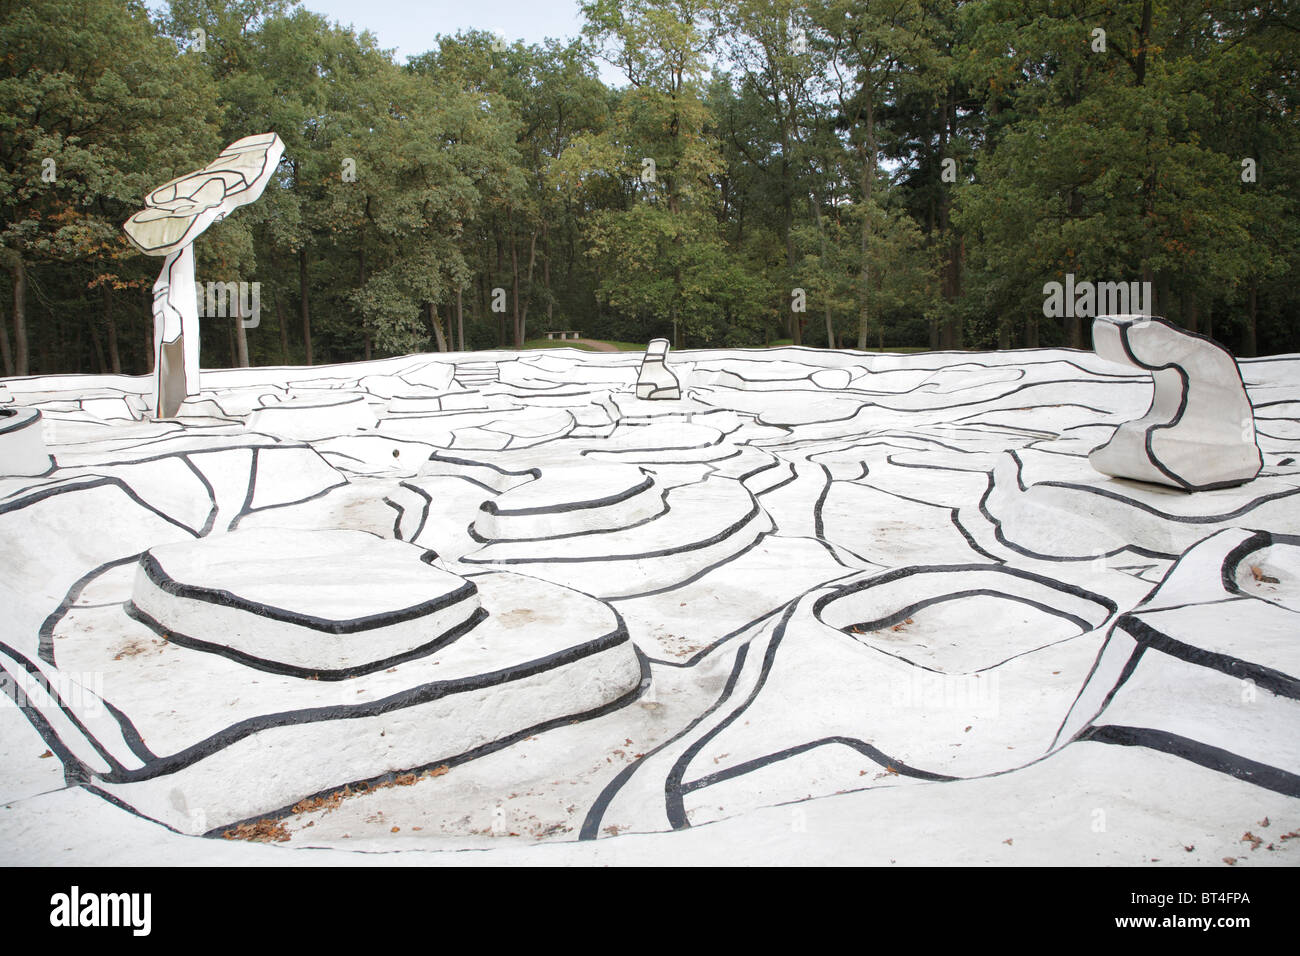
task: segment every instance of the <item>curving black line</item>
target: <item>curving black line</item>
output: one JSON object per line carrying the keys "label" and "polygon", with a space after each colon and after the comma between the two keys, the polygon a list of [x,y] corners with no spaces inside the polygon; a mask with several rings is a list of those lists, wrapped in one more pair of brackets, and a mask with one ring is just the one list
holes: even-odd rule
{"label": "curving black line", "polygon": [[417,540],[425,528],[429,515],[429,510],[432,503],[432,497],[427,491],[407,481],[401,481],[398,486],[408,489],[424,500],[419,522],[410,539],[413,542]]}
{"label": "curving black line", "polygon": [[204,837],[215,837],[234,827],[267,819],[279,819],[293,814],[293,807],[301,802],[332,794],[347,787],[372,786],[394,780],[401,776],[445,766],[451,768],[501,750],[519,741],[555,728],[594,719],[622,708],[643,696],[651,681],[650,666],[644,655],[633,645],[641,672],[641,678],[637,687],[616,699],[588,710],[549,719],[457,755],[428,762],[418,766],[332,786],[300,798],[293,803],[279,809],[214,828],[206,833]]}
{"label": "curving black line", "polygon": [[487,538],[478,532],[473,521],[467,526],[466,535],[478,544],[510,546],[521,543],[540,542],[551,542],[602,534],[615,534],[646,525],[661,518],[672,510],[668,498],[669,493],[678,487],[662,489],[659,496],[660,509],[648,516],[629,523],[607,528],[596,528],[570,532],[529,537]]}
{"label": "curving black line", "polygon": [[1276,695],[1300,701],[1300,679],[1268,667],[1225,654],[1190,645],[1172,637],[1132,614],[1125,614],[1120,617],[1116,625],[1142,646],[1146,646],[1186,662],[1213,669],[1233,678],[1250,680],[1257,686],[1265,689]]}
{"label": "curving black line", "polygon": [[106,774],[93,773],[93,778],[113,784],[138,782],[173,773],[261,731],[329,720],[345,720],[376,716],[448,697],[512,683],[614,648],[631,640],[620,617],[615,630],[585,643],[521,664],[490,672],[442,681],[436,681],[403,690],[379,700],[355,704],[311,707],[254,716],[237,722],[178,752],[161,757],[139,769],[116,771]]}
{"label": "curving black line", "polygon": [[1080,617],[1022,595],[985,588],[975,588],[948,592],[913,602],[899,610],[879,619],[848,625],[836,629],[852,637],[857,630],[862,636],[894,625],[909,618],[919,611],[934,605],[976,596],[984,596],[1008,600],[1028,606],[1047,614],[1067,621],[1079,629],[1080,634],[1093,630],[1098,626]]}
{"label": "curving black line", "polygon": [[1126,746],[1139,746],[1176,756],[1211,770],[1238,778],[1271,791],[1293,797],[1300,797],[1300,775],[1246,758],[1226,750],[1168,732],[1149,728],[1115,725],[1089,726],[1076,739]]}
{"label": "curving black line", "polygon": [[110,569],[137,561],[141,554],[137,553],[103,563],[80,577],[75,581],[56,609],[47,616],[38,631],[38,659],[56,667],[53,639],[53,632],[58,623],[68,614],[81,594],[91,581]]}
{"label": "curving black line", "polygon": [[748,524],[761,513],[765,513],[751,494],[751,507],[743,517],[719,532],[706,538],[683,545],[652,551],[621,555],[602,555],[580,556],[564,555],[533,557],[476,558],[469,554],[459,559],[465,563],[499,565],[532,564],[594,563],[605,562],[633,561],[686,553],[703,549],[722,542]]}
{"label": "curving black line", "polygon": [[98,487],[111,486],[118,488],[137,504],[169,523],[196,537],[200,536],[197,531],[146,502],[125,482],[114,476],[87,476],[90,480],[78,484],[75,479],[65,484],[44,487],[20,499],[0,503],[0,516],[26,508],[58,495],[79,491],[87,491]]}
{"label": "curving black line", "polygon": [[579,832],[579,841],[590,841],[599,835],[600,822],[613,799],[635,772],[651,758],[684,737],[722,705],[733,691],[748,654],[749,643],[745,643],[738,648],[731,672],[718,699],[675,735],[650,750],[642,757],[622,768],[616,776],[606,785],[588,810]]}
{"label": "curving black line", "polygon": [[488,613],[481,607],[477,608],[467,617],[428,642],[384,659],[346,668],[328,669],[304,667],[261,658],[229,646],[218,644],[170,630],[129,601],[122,606],[126,614],[169,642],[186,648],[215,654],[254,669],[279,675],[326,682],[337,681],[368,675],[399,664],[429,656],[453,643],[488,617]]}
{"label": "curving black line", "polygon": [[[1106,618],[1118,611],[1118,605],[1108,597],[1089,591],[1071,583],[1047,577],[1038,573],[1002,564],[987,565],[969,564],[948,564],[944,565],[913,565],[892,569],[851,583],[836,585],[833,591],[822,596],[814,603],[813,614],[819,621],[825,606],[857,592],[923,573],[989,572],[1018,578],[1042,585],[1050,590],[1063,592],[1106,609]],[[1076,618],[1088,631],[1098,626]],[[1063,612],[1052,611],[1059,616],[1065,616]]]}
{"label": "curving black line", "polygon": [[[1153,365],[1139,359],[1132,349],[1129,337],[1133,322],[1118,324],[1119,340],[1124,352],[1134,366],[1151,372],[1153,381],[1152,400],[1147,412],[1139,420],[1149,415],[1155,406],[1158,387],[1154,380],[1155,372],[1174,369],[1181,381],[1180,404],[1170,421],[1153,423],[1146,428],[1144,444],[1148,461],[1178,486],[1188,491],[1200,491],[1237,486],[1253,479],[1258,475],[1260,468],[1247,480],[1230,480],[1201,484],[1191,482],[1168,467],[1154,452],[1153,441],[1156,432],[1176,427],[1185,413],[1189,399],[1190,377],[1185,368],[1176,362],[1170,362],[1163,365]],[[1149,317],[1146,321],[1164,326],[1176,334],[1201,340],[1226,355],[1236,372],[1248,404],[1252,404],[1238,364],[1228,349],[1213,339],[1195,332],[1178,327],[1158,317]],[[1263,456],[1256,439],[1252,439],[1262,468]]]}
{"label": "curving black line", "polygon": [[746,761],[683,784],[681,788],[683,794],[708,787],[782,761],[820,747],[830,745],[840,745],[849,747],[882,767],[893,769],[903,776],[937,782],[955,781],[961,778],[913,768],[889,756],[873,746],[856,738],[844,736],[831,736],[799,745]]}
{"label": "curving black line", "polygon": [[478,509],[486,514],[505,517],[552,514],[599,508],[625,501],[638,495],[654,487],[654,481],[652,477],[643,473],[643,479],[633,486],[606,496],[587,500],[566,502],[554,505],[546,505],[523,508],[500,508],[494,500],[485,501]]}
{"label": "curving black line", "polygon": [[[50,697],[66,718],[86,740],[100,757],[114,770],[124,769],[116,757],[92,735],[77,715],[66,703],[41,670],[22,654],[4,642],[0,642],[0,651],[10,657],[30,675]],[[79,780],[94,772],[66,746],[37,706],[28,701],[18,705],[29,721],[63,763],[66,773]],[[20,686],[9,670],[0,663],[0,673],[16,689]]]}
{"label": "curving black line", "polygon": [[[350,484],[341,474],[338,481],[302,498],[254,508],[251,503],[255,495],[260,450],[265,446],[252,447],[252,459],[250,465],[250,474],[247,492],[244,502],[239,512],[228,525],[228,530],[234,531],[246,516],[276,509],[296,506],[325,496],[335,489]],[[339,474],[324,458],[320,458],[321,462],[335,474]]]}
{"label": "curving black line", "polygon": [[469,599],[478,593],[477,586],[468,580],[454,590],[405,608],[345,619],[324,618],[267,604],[237,595],[227,590],[183,583],[171,578],[153,553],[145,552],[140,557],[140,566],[149,580],[163,592],[172,596],[235,609],[273,620],[329,634],[352,634],[421,618]]}
{"label": "curving black line", "polygon": [[401,532],[401,524],[403,517],[404,511],[403,507],[392,500],[391,498],[385,496],[381,499],[382,503],[394,509],[396,513],[393,526],[393,538],[399,541],[403,540]]}

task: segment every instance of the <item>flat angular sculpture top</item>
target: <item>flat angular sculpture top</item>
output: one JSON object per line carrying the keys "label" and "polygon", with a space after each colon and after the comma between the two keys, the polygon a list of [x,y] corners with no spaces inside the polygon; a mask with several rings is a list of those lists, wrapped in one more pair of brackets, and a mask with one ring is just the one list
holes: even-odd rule
{"label": "flat angular sculpture top", "polygon": [[134,245],[147,254],[166,257],[154,288],[156,402],[154,407],[157,418],[174,417],[186,396],[199,393],[199,341],[198,306],[194,280],[193,241],[213,223],[225,218],[230,212],[259,198],[272,177],[285,147],[274,132],[237,139],[204,168],[171,181],[150,192],[145,199],[146,209],[133,215],[122,227]]}
{"label": "flat angular sculpture top", "polygon": [[1152,404],[1144,417],[1120,425],[1110,440],[1090,453],[1089,460],[1098,471],[1113,476],[1163,484],[1194,491],[1238,485],[1254,479],[1262,468],[1262,457],[1256,441],[1253,410],[1235,359],[1224,347],[1206,337],[1177,328],[1162,319],[1139,315],[1099,316],[1093,326],[1094,349],[1101,358],[1151,371],[1154,384]]}
{"label": "flat angular sculpture top", "polygon": [[147,254],[165,256],[187,247],[214,222],[219,221],[235,209],[258,199],[269,182],[284,152],[284,144],[275,132],[241,138],[226,147],[215,160],[200,170],[172,180],[150,192],[145,198],[146,209],[131,216],[123,227],[134,244]]}
{"label": "flat angular sculpture top", "polygon": [[668,339],[653,339],[648,345],[638,377],[636,385],[636,396],[641,399],[677,399],[681,398],[679,382],[675,375],[667,369],[665,362],[669,346]]}

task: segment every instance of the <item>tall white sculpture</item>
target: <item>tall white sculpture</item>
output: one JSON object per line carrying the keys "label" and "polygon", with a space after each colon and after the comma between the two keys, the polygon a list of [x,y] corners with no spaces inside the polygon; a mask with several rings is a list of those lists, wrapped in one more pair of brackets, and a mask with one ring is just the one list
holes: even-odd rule
{"label": "tall white sculpture", "polygon": [[275,132],[241,138],[224,149],[212,163],[197,171],[164,184],[145,196],[146,209],[132,216],[123,227],[131,241],[145,254],[166,257],[154,288],[155,418],[175,417],[185,397],[199,393],[199,325],[192,245],[195,239],[213,223],[225,218],[230,212],[257,199],[273,175],[285,148]]}
{"label": "tall white sculpture", "polygon": [[649,342],[639,373],[636,388],[637,397],[643,399],[677,399],[681,397],[678,379],[666,366],[666,357],[669,347],[669,340],[660,338]]}
{"label": "tall white sculpture", "polygon": [[1109,441],[1091,452],[1088,460],[1099,471],[1107,475],[1163,484],[1194,491],[1237,485],[1254,479],[1263,465],[1256,439],[1253,410],[1235,359],[1224,347],[1206,337],[1173,326],[1162,319],[1141,315],[1098,316],[1093,325],[1094,348],[1099,357],[1151,371],[1154,387],[1151,406],[1142,418],[1121,424]]}

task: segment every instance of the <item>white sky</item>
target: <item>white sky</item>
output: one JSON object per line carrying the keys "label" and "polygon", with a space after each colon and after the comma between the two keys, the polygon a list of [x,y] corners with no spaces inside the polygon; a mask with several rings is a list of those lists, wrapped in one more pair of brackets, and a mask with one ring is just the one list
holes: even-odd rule
{"label": "white sky", "polygon": [[[437,34],[453,34],[460,30],[477,29],[501,33],[509,43],[519,38],[527,43],[540,43],[547,37],[561,39],[579,36],[583,23],[578,0],[386,0],[303,0],[302,6],[340,23],[353,26],[357,32],[368,30],[376,36],[380,47],[395,50],[397,62],[432,49]],[[602,79],[609,85],[624,85],[627,79],[620,73],[598,60]],[[155,11],[166,10],[166,0],[148,0],[148,6]]]}

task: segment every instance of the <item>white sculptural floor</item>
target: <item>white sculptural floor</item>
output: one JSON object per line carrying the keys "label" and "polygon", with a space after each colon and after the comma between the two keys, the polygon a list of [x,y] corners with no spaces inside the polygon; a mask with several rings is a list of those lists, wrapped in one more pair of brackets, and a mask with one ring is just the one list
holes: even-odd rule
{"label": "white sculptural floor", "polygon": [[669,353],[682,398],[650,401],[634,396],[641,354],[568,351],[413,356],[345,366],[208,371],[176,421],[143,420],[149,378],[58,376],[6,381],[13,404],[39,408],[54,469],[45,476],[0,478],[0,547],[5,555],[0,660],[0,850],[11,863],[423,863],[1298,864],[1300,856],[1300,355],[1241,361],[1265,464],[1254,482],[1196,493],[1108,477],[1091,468],[1087,453],[1151,403],[1151,379],[1075,350],[877,355],[789,348]]}

